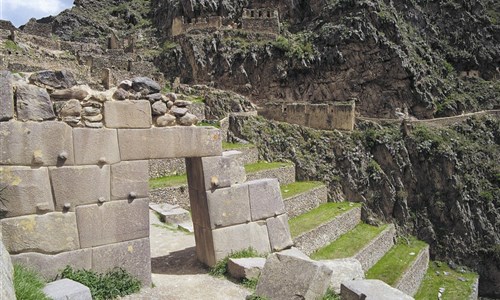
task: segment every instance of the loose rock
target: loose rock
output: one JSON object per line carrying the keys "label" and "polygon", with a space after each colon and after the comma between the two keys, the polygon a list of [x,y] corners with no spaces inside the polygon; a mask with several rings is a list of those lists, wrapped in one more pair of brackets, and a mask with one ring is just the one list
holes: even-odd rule
{"label": "loose rock", "polygon": [[185,114],[185,115],[179,118],[178,117],[178,121],[179,125],[186,126],[191,126],[197,124],[199,120],[198,117],[192,114],[188,113]]}
{"label": "loose rock", "polygon": [[68,70],[56,71],[44,70],[46,71],[42,71],[34,73],[29,77],[29,82],[38,86],[46,88],[57,89],[65,89],[70,88],[76,85],[77,83],[75,79],[73,74]]}
{"label": "loose rock", "polygon": [[159,116],[164,115],[167,111],[167,105],[161,101],[156,101],[152,106],[152,114],[155,116]]}
{"label": "loose rock", "polygon": [[156,125],[159,127],[175,126],[176,124],[176,119],[174,116],[167,114],[166,115],[158,117],[156,120]]}
{"label": "loose rock", "polygon": [[120,100],[124,100],[128,99],[129,95],[129,91],[128,93],[125,89],[119,88],[118,88],[113,95],[113,99]]}
{"label": "loose rock", "polygon": [[134,91],[139,92],[143,91],[144,90],[149,90],[148,94],[155,93],[159,93],[161,89],[160,85],[158,83],[151,79],[147,77],[137,77],[132,79],[132,87]]}

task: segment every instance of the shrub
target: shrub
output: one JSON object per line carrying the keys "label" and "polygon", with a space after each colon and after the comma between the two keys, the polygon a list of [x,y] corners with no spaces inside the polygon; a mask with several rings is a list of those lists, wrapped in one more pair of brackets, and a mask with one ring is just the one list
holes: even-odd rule
{"label": "shrub", "polygon": [[19,300],[51,300],[47,298],[43,292],[43,288],[46,284],[39,274],[21,265],[14,264],[14,285],[16,297]]}
{"label": "shrub", "polygon": [[123,296],[139,292],[141,285],[140,281],[136,279],[126,271],[120,268],[116,268],[104,274],[99,274],[89,270],[73,270],[69,265],[61,272],[61,277],[71,279],[89,287],[93,300],[109,299],[113,299],[119,296]]}

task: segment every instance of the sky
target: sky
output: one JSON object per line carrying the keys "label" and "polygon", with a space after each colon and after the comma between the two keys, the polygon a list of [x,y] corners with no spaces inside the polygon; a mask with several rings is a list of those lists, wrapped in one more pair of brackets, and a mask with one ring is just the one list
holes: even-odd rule
{"label": "sky", "polygon": [[64,10],[73,6],[73,0],[0,0],[0,19],[9,20],[17,27],[26,24],[30,18],[37,18],[37,19],[51,15],[55,15]]}

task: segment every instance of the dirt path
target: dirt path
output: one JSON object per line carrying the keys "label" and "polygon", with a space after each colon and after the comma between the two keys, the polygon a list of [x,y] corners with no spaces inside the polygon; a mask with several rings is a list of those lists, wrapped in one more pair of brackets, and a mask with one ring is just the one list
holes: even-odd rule
{"label": "dirt path", "polygon": [[143,288],[140,293],[121,298],[128,300],[198,300],[196,299],[205,300],[242,300],[252,292],[241,286],[224,279],[215,278],[209,275],[207,269],[200,263],[196,260],[194,235],[166,228],[154,215],[150,213],[151,232],[150,235],[151,242],[152,272],[152,278],[155,288]]}

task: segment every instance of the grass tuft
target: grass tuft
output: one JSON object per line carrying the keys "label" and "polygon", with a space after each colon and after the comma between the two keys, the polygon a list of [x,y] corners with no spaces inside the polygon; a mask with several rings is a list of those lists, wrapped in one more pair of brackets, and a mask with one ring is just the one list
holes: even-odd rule
{"label": "grass tuft", "polygon": [[245,171],[248,173],[254,173],[260,171],[274,169],[290,166],[293,166],[293,163],[275,162],[268,162],[263,161],[259,162],[246,165],[245,166]]}
{"label": "grass tuft", "polygon": [[331,202],[327,203],[323,203],[318,207],[306,213],[293,218],[289,220],[290,230],[292,237],[296,237],[303,233],[311,230],[326,222],[331,220],[335,217],[347,211],[356,207],[360,207],[362,205],[358,203],[344,202]]}
{"label": "grass tuft", "polygon": [[149,188],[152,189],[166,187],[172,187],[176,186],[185,185],[187,184],[187,175],[185,174],[180,174],[182,175],[177,175],[167,176],[155,178],[149,180]]}
{"label": "grass tuft", "polygon": [[304,181],[302,182],[296,182],[286,185],[280,186],[281,191],[283,199],[289,198],[294,196],[308,191],[318,187],[323,186],[323,183],[314,181]]}
{"label": "grass tuft", "polygon": [[119,296],[123,296],[135,293],[139,291],[141,287],[141,282],[124,270],[120,268],[116,268],[104,274],[99,274],[89,270],[73,270],[69,265],[61,272],[61,277],[73,280],[89,287],[93,300],[115,299]]}
{"label": "grass tuft", "polygon": [[341,236],[335,241],[324,247],[319,249],[311,255],[311,258],[317,260],[322,260],[343,258],[352,257],[362,249],[366,245],[388,227],[386,225],[378,227],[362,223],[349,232]]}
{"label": "grass tuft", "polygon": [[385,256],[374,265],[366,274],[366,279],[378,279],[383,281],[391,286],[395,284],[404,272],[417,257],[420,251],[428,245],[424,242],[420,241],[411,236],[408,240],[404,239],[399,239],[397,244],[388,251]]}
{"label": "grass tuft", "polygon": [[325,294],[321,299],[322,300],[340,300],[341,298],[339,294],[336,294],[334,290],[330,287],[329,286]]}
{"label": "grass tuft", "polygon": [[15,290],[16,298],[20,300],[51,300],[43,294],[43,290],[45,283],[41,276],[36,272],[21,265],[15,264],[14,267],[14,286]]}

